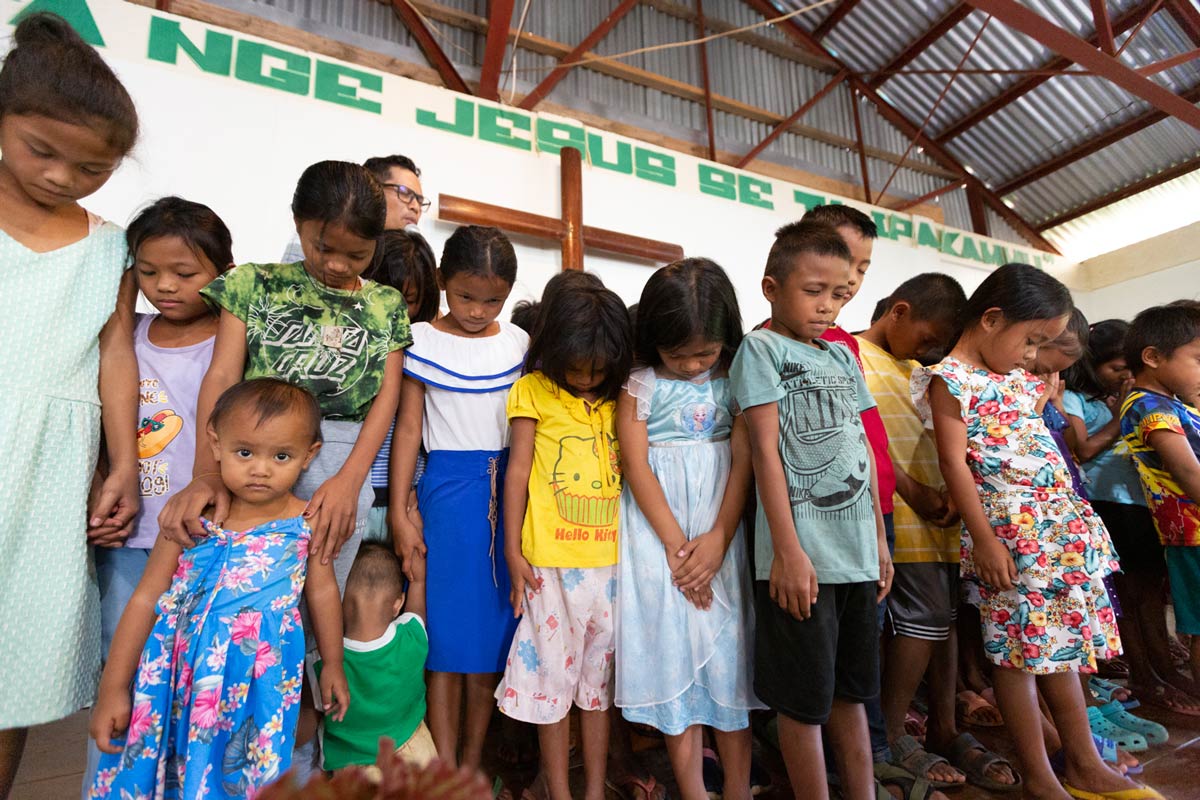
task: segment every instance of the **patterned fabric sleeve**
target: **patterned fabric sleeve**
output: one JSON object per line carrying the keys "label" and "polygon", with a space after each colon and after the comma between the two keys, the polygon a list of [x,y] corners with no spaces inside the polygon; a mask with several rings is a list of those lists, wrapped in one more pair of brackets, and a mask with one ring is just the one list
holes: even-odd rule
{"label": "patterned fabric sleeve", "polygon": [[926,428],[933,430],[932,411],[928,396],[929,387],[934,377],[940,378],[945,384],[951,395],[959,400],[962,419],[966,422],[970,401],[967,396],[961,374],[955,364],[945,361],[930,367],[921,367],[914,370],[910,382],[910,388],[914,405]]}
{"label": "patterned fabric sleeve", "polygon": [[1143,442],[1148,442],[1149,433],[1159,431],[1166,431],[1184,436],[1185,432],[1176,404],[1164,396],[1148,393],[1144,393],[1130,409],[1136,416],[1134,421],[1139,437]]}
{"label": "patterned fabric sleeve", "polygon": [[406,305],[401,302],[391,320],[391,351],[406,349],[412,345],[413,341],[410,322]]}
{"label": "patterned fabric sleeve", "polygon": [[540,421],[541,417],[536,403],[534,388],[534,381],[538,380],[537,376],[532,374],[521,377],[512,387],[508,396],[506,413],[509,420],[517,418],[528,418]]}
{"label": "patterned fabric sleeve", "polygon": [[201,294],[213,305],[229,312],[244,322],[248,320],[250,308],[253,298],[260,294],[258,265],[254,264],[242,264],[220,275],[201,290]]}

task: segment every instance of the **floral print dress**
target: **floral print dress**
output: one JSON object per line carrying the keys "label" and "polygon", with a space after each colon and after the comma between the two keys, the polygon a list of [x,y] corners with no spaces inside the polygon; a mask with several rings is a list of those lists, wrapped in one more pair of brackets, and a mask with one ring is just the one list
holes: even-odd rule
{"label": "floral print dress", "polygon": [[928,425],[932,423],[927,391],[932,377],[939,377],[959,402],[968,437],[966,460],[975,480],[981,503],[997,537],[1010,549],[1019,575],[1014,588],[1005,592],[983,583],[976,574],[970,534],[962,528],[961,569],[963,578],[978,585],[985,652],[992,663],[1033,673],[1096,672],[1096,661],[1120,654],[1120,641],[1114,616],[1102,579],[1117,568],[1108,533],[1088,502],[1073,492],[1070,473],[1035,404],[1046,386],[1023,369],[1002,376],[949,357],[933,367],[916,370],[911,381],[914,403]]}
{"label": "floral print dress", "polygon": [[170,588],[159,600],[157,620],[141,656],[132,694],[132,713],[122,754],[104,755],[88,797],[121,800],[192,798],[253,798],[259,789],[279,777],[290,765],[300,701],[305,647],[298,606],[305,581],[310,529],[301,517],[273,521],[244,532],[226,531],[205,520],[208,536],[182,554]]}

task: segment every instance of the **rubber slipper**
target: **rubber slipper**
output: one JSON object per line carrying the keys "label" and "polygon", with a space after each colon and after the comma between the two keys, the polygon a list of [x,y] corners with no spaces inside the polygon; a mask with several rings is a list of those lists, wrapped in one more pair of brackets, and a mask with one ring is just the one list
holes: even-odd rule
{"label": "rubber slipper", "polygon": [[1098,707],[1088,707],[1089,725],[1093,734],[1112,740],[1121,748],[1132,753],[1142,752],[1148,749],[1148,743],[1142,734],[1124,729],[1104,716]]}
{"label": "rubber slipper", "polygon": [[1133,691],[1129,688],[1100,677],[1093,676],[1089,679],[1088,688],[1102,702],[1107,703],[1116,699],[1114,695],[1119,692],[1125,692],[1130,696],[1125,700],[1119,701],[1128,711],[1137,708],[1140,704],[1134,697]]}
{"label": "rubber slipper", "polygon": [[1151,688],[1134,687],[1134,689],[1145,704],[1164,709],[1184,716],[1200,717],[1200,706],[1193,710],[1181,704],[1186,699],[1193,703],[1200,704],[1199,700],[1169,684],[1159,684]]}
{"label": "rubber slipper", "polygon": [[1158,723],[1135,716],[1129,713],[1119,701],[1114,700],[1100,708],[1101,713],[1108,719],[1123,729],[1141,734],[1149,744],[1154,745],[1166,744],[1169,739],[1169,732],[1165,727]]}
{"label": "rubber slipper", "polygon": [[1141,786],[1136,788],[1111,792],[1094,792],[1078,789],[1064,782],[1063,787],[1070,796],[1079,800],[1167,800],[1164,796],[1152,788]]}
{"label": "rubber slipper", "polygon": [[1002,727],[1004,723],[999,709],[979,694],[969,690],[965,690],[956,694],[956,711],[959,719],[969,725],[977,727]]}

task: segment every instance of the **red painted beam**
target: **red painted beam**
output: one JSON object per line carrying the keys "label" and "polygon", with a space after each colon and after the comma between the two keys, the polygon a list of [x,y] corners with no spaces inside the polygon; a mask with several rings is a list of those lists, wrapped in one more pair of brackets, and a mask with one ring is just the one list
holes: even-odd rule
{"label": "red painted beam", "polygon": [[707,46],[703,40],[707,34],[702,0],[695,0],[696,8],[696,23],[698,37],[701,41],[699,45],[699,56],[705,105],[708,148],[707,152],[709,160],[716,161],[716,154],[714,120],[711,85],[708,59]]}
{"label": "red painted beam", "polygon": [[1183,53],[1169,57],[1145,66],[1139,67],[1136,70],[1140,75],[1147,76],[1158,73],[1195,60],[1200,57],[1200,49],[1194,49]]}
{"label": "red painted beam", "polygon": [[1140,74],[1119,60],[1101,52],[1088,42],[1079,38],[1014,0],[968,0],[972,5],[1057,53],[1094,72],[1130,93],[1200,131],[1200,109],[1159,84]]}
{"label": "red painted beam", "polygon": [[391,0],[394,11],[408,29],[425,56],[438,73],[446,87],[458,92],[470,95],[471,91],[420,16],[407,0]]}
{"label": "red painted beam", "polygon": [[955,183],[947,184],[923,195],[919,197],[902,203],[893,207],[893,210],[902,212],[932,201],[947,193],[960,189],[965,188],[965,183],[961,181]]}
{"label": "red painted beam", "polygon": [[1115,55],[1114,35],[1110,17],[1108,12],[1106,0],[1090,0],[1097,40],[1101,50],[1109,55]]}
{"label": "red painted beam", "polygon": [[891,77],[890,73],[903,68],[954,27],[967,18],[973,10],[966,2],[961,2],[948,11],[924,34],[912,42],[893,58],[888,64],[881,68],[880,73],[871,78],[867,83],[873,88],[877,88]]}
{"label": "red painted beam", "polygon": [[872,199],[867,156],[859,109],[859,96],[856,90],[851,89],[850,98],[852,117],[855,129],[859,160],[865,200],[870,203]]}
{"label": "red painted beam", "polygon": [[531,110],[546,97],[565,76],[573,64],[598,44],[612,29],[621,20],[638,4],[639,0],[622,0],[595,29],[561,60],[559,66],[550,72],[518,105],[522,109]]}
{"label": "red painted beam", "polygon": [[499,102],[498,86],[514,8],[514,0],[488,0],[488,22],[484,54],[478,91],[480,97]]}
{"label": "red painted beam", "polygon": [[1038,225],[1038,231],[1045,231],[1157,186],[1200,169],[1200,155],[1188,160],[1098,198]]}
{"label": "red painted beam", "polygon": [[854,9],[859,4],[860,0],[842,0],[813,31],[812,36],[819,41],[822,39]]}
{"label": "red painted beam", "polygon": [[[1088,140],[1065,152],[1029,169],[1023,170],[1021,175],[998,187],[995,192],[1002,196],[1008,195],[1077,161],[1103,149],[1166,118],[1168,115],[1158,110],[1150,110],[1112,128],[1093,138]],[[1181,96],[1190,102],[1200,102],[1200,85],[1184,92]]]}
{"label": "red painted beam", "polygon": [[845,80],[849,77],[849,71],[845,69],[839,72],[821,89],[805,102],[791,115],[782,121],[761,141],[733,165],[739,168],[744,167],[752,161],[777,138],[794,124],[826,96]]}
{"label": "red painted beam", "polygon": [[969,212],[973,231],[978,234],[986,236],[989,235],[989,230],[985,207],[982,199],[976,187],[968,187],[966,191]]}
{"label": "red painted beam", "polygon": [[[972,112],[947,126],[945,130],[937,136],[937,140],[941,145],[963,133],[1039,86],[1048,80],[1053,74],[1031,76],[1016,83]],[[1118,35],[1138,25],[1146,16],[1154,11],[1162,0],[1145,0],[1141,4],[1118,17],[1113,23],[1114,35]],[[1057,73],[1071,66],[1072,62],[1068,59],[1055,56],[1037,69],[1049,73]],[[1098,38],[1094,36],[1088,41],[1098,46]]]}
{"label": "red painted beam", "polygon": [[1200,11],[1194,6],[1190,0],[1169,0],[1168,10],[1174,20],[1187,34],[1194,44],[1200,47]]}

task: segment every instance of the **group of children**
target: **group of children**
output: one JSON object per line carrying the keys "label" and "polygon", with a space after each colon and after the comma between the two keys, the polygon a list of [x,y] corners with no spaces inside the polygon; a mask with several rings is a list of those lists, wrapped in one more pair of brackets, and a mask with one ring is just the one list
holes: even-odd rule
{"label": "group of children", "polygon": [[[1185,713],[1200,713],[1200,414],[1200,305],[1184,302],[1088,327],[1062,283],[1027,264],[996,268],[968,298],[952,278],[928,273],[906,281],[881,303],[869,329],[854,337],[834,323],[867,276],[875,230],[869,217],[846,206],[820,206],[776,233],[761,279],[772,317],[745,336],[734,287],[718,264],[690,257],[652,273],[633,312],[592,273],[557,274],[519,325],[499,319],[518,274],[514,248],[496,228],[461,226],[447,240],[439,264],[419,234],[396,229],[391,194],[419,217],[420,192],[354,163],[320,161],[301,174],[292,203],[301,256],[290,263],[232,265],[230,232],[208,207],[170,196],[145,207],[124,232],[77,205],[106,182],[137,138],[135,108],[109,67],[57,17],[34,13],[20,23],[0,78],[0,320],[38,350],[9,349],[1,371],[0,668],[21,679],[0,690],[0,797],[7,797],[28,728],[93,703],[87,797],[250,797],[286,773],[373,763],[382,736],[416,765],[436,758],[478,770],[493,712],[536,726],[542,766],[531,796],[568,800],[572,708],[577,709],[587,800],[603,798],[612,715],[661,732],[683,798],[751,796],[751,712],[776,712],[762,734],[778,746],[797,797],[873,798],[889,789],[919,800],[964,781],[1035,797],[1160,797],[1130,780],[1128,750],[1165,740],[1165,730],[1127,713],[1128,689],[1090,678],[1127,646],[1134,694]],[[990,708],[1013,735],[1015,767],[957,728],[958,629],[974,665],[963,681],[990,682],[998,710],[970,687],[968,712]],[[1191,679],[1172,662],[1160,588],[1169,577],[1178,632],[1191,635]],[[924,737],[906,723],[921,682],[927,685]],[[706,729],[716,743],[722,778],[713,781]],[[137,290],[159,313],[134,315]]]}

